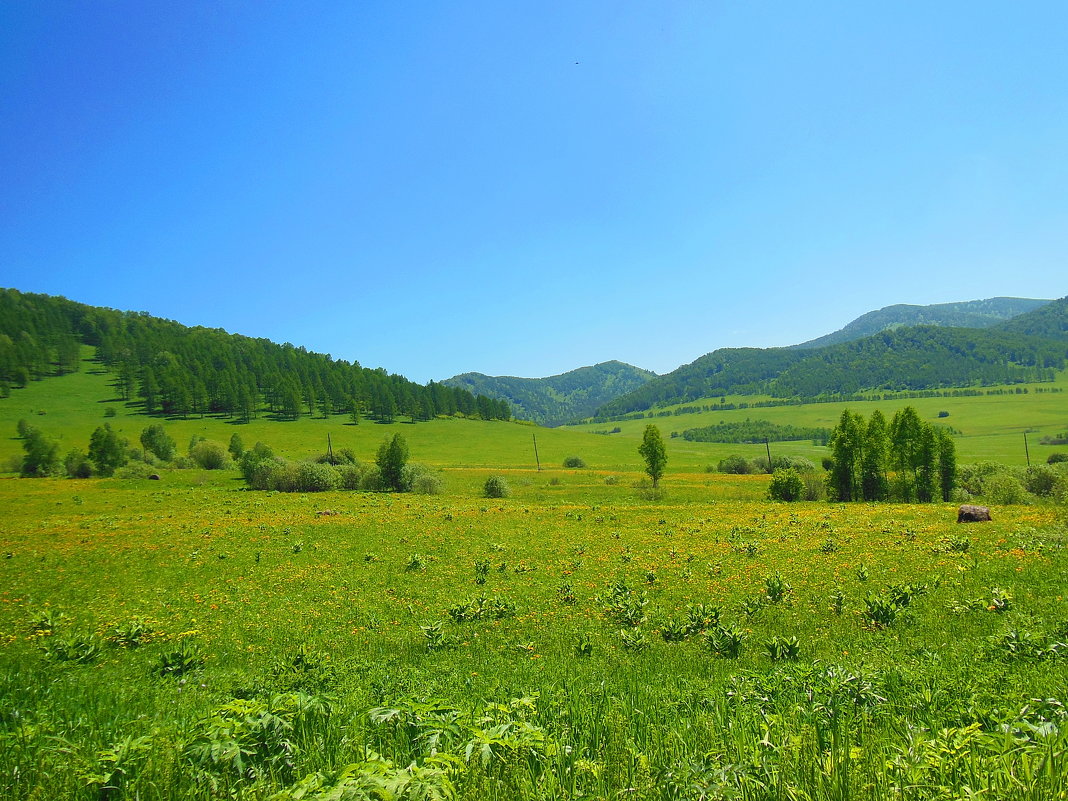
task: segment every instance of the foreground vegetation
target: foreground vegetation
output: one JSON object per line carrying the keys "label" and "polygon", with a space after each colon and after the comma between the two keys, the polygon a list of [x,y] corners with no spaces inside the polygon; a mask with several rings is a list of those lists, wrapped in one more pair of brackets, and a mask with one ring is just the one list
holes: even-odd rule
{"label": "foreground vegetation", "polygon": [[993,523],[959,527],[948,505],[776,504],[763,501],[769,477],[672,474],[667,500],[646,501],[635,471],[606,484],[603,470],[507,471],[511,498],[481,498],[487,470],[445,470],[445,496],[350,492],[309,495],[248,492],[236,472],[185,470],[164,472],[162,480],[0,480],[0,555],[0,795],[23,798],[858,798],[1059,798],[1068,791],[1065,767],[1068,615],[1064,600],[1066,520],[1056,506],[995,507]]}

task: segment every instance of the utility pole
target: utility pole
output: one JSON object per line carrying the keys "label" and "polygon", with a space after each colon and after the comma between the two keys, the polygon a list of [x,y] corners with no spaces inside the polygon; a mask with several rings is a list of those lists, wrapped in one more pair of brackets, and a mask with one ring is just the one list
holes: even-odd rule
{"label": "utility pole", "polygon": [[332,445],[330,433],[328,432],[327,436],[328,440],[328,460],[331,465],[335,464],[334,458],[332,450]]}
{"label": "utility pole", "polygon": [[1031,465],[1029,456],[1029,452],[1027,438],[1027,434],[1025,431],[1023,434],[1025,450],[1025,455],[1028,467],[1032,466]]}
{"label": "utility pole", "polygon": [[773,472],[772,460],[770,450],[769,438],[765,436],[765,443],[767,452],[768,464],[768,472],[769,474]]}
{"label": "utility pole", "polygon": [[538,455],[538,451],[537,447],[536,436],[532,433],[534,448],[538,472],[542,471],[541,470],[540,463],[540,459]]}

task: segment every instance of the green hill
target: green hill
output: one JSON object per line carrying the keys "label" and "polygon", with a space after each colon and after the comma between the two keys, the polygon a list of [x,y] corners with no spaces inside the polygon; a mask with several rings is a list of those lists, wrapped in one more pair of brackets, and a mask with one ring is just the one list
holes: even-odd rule
{"label": "green hill", "polygon": [[636,389],[657,375],[656,374],[618,361],[610,361],[544,378],[524,378],[504,376],[489,376],[479,373],[467,373],[442,381],[444,385],[466,389],[472,393],[502,400],[510,404],[516,417],[531,420],[544,425],[553,426],[591,415],[599,406]]}
{"label": "green hill", "polygon": [[247,421],[262,414],[293,421],[303,416],[346,414],[357,422],[362,416],[389,423],[403,415],[414,421],[455,414],[484,419],[509,419],[511,413],[505,402],[432,382],[425,387],[381,369],[371,369],[299,347],[228,333],[222,330],[188,326],[146,314],[85,305],[64,298],[0,289],[0,398],[27,385],[30,381],[78,370],[80,345],[93,346],[101,367],[109,372],[118,399],[150,415],[185,417],[210,413]]}
{"label": "green hill", "polygon": [[1050,300],[1001,297],[989,299],[927,305],[896,304],[864,314],[837,331],[794,346],[796,348],[814,348],[856,340],[884,331],[901,327],[927,325],[972,328],[984,328],[993,326],[1046,305]]}
{"label": "green hill", "polygon": [[1068,296],[1051,302],[1038,308],[997,325],[997,330],[1033,336],[1039,336],[1052,339],[1068,340]]}
{"label": "green hill", "polygon": [[[1068,324],[1068,303],[1061,299],[998,327],[985,329],[924,326],[898,328],[850,342],[816,348],[720,349],[648,382],[640,388],[600,407],[594,417],[599,420],[652,408],[730,394],[751,395],[765,394],[784,400],[846,395],[867,390],[913,391],[955,387],[983,386],[1052,380],[1054,371],[1064,367],[1068,352],[1064,338],[1052,338]],[[1036,336],[1010,329],[1009,324],[1050,335]]]}

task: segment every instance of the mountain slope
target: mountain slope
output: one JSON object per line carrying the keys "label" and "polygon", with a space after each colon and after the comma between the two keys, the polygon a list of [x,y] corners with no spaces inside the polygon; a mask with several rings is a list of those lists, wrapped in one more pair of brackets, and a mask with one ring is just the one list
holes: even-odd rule
{"label": "mountain slope", "polygon": [[927,325],[972,328],[987,328],[1026,313],[1031,312],[1049,303],[1050,300],[1001,297],[989,299],[927,305],[896,304],[862,315],[839,330],[791,347],[806,349],[852,341],[897,327]]}
{"label": "mountain slope", "polygon": [[1051,302],[1025,314],[1015,317],[996,326],[997,330],[1060,340],[1068,340],[1068,296]]}
{"label": "mountain slope", "polygon": [[[916,326],[890,330],[855,341],[812,349],[726,349],[715,351],[597,409],[596,416],[600,418],[726,394],[767,394],[781,398],[807,398],[855,393],[864,390],[915,390],[1051,380],[1055,369],[1063,369],[1068,358],[1068,341],[992,329]],[[1062,305],[1060,314],[1035,318],[1048,328],[1068,320]]]}
{"label": "mountain slope", "polygon": [[515,416],[552,426],[588,416],[599,406],[636,389],[654,377],[655,373],[617,361],[609,361],[544,378],[526,378],[503,376],[489,376],[479,373],[467,373],[456,376],[441,382],[447,386],[465,389],[472,393],[506,401],[511,405]]}

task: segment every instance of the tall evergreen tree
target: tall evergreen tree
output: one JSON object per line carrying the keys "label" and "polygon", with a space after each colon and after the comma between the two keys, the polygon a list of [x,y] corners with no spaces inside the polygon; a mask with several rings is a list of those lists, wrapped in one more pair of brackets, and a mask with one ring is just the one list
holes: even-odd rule
{"label": "tall evergreen tree", "polygon": [[865,501],[882,501],[888,497],[887,455],[888,441],[887,425],[883,414],[876,408],[869,420],[865,429],[863,454],[861,468],[861,488],[862,496]]}

